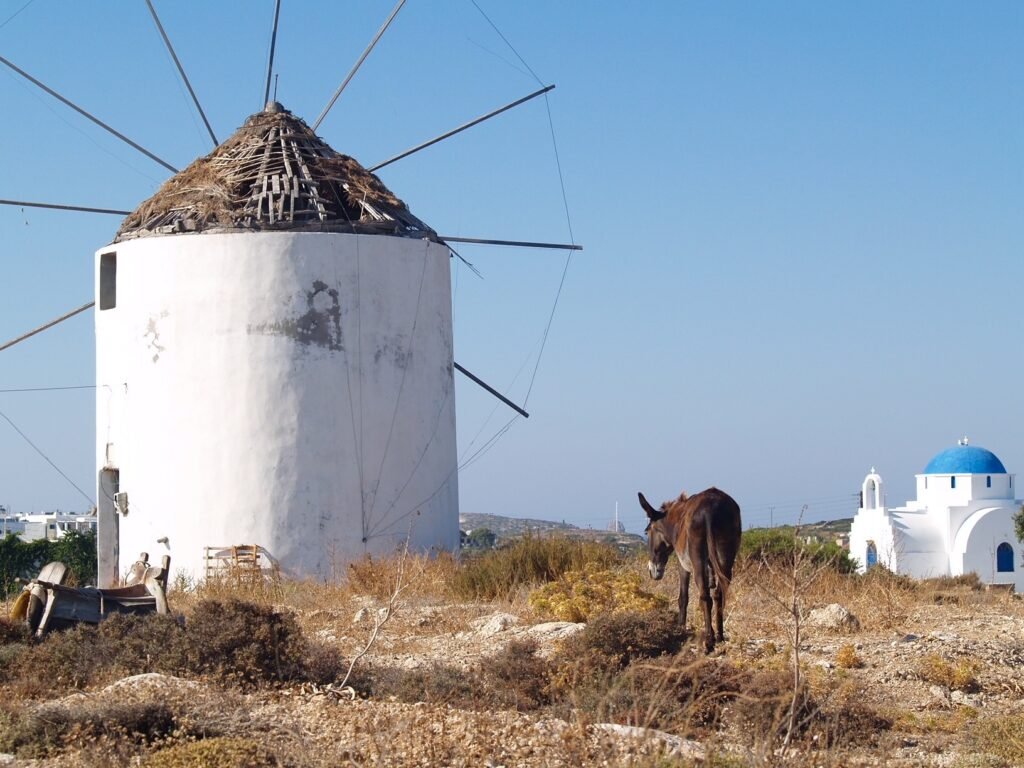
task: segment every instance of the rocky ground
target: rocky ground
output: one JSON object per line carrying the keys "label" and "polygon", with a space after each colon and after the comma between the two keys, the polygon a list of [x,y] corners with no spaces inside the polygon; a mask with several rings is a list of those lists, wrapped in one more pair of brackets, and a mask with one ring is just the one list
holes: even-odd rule
{"label": "rocky ground", "polygon": [[[901,586],[879,589],[837,581],[803,587],[796,618],[788,612],[785,582],[774,582],[767,594],[753,571],[736,580],[727,616],[728,641],[718,647],[711,663],[792,670],[794,639],[804,675],[814,689],[854,701],[886,721],[848,725],[873,731],[830,749],[808,740],[794,745],[758,744],[726,717],[716,726],[675,734],[645,727],[643,713],[605,723],[565,707],[520,712],[486,707],[461,708],[438,702],[404,703],[390,696],[361,696],[338,685],[288,684],[260,690],[236,690],[210,681],[155,674],[134,675],[92,690],[24,704],[41,722],[107,706],[165,704],[196,728],[228,737],[207,740],[206,749],[242,750],[243,758],[202,757],[152,762],[147,751],[102,739],[47,757],[28,759],[0,754],[0,765],[401,765],[503,766],[620,765],[872,765],[959,768],[1020,765],[1024,755],[1024,707],[1024,601],[1015,596],[958,586],[925,591]],[[551,657],[566,638],[583,630],[583,624],[553,621],[534,614],[522,599],[467,604],[425,595],[409,597],[389,612],[385,599],[349,593],[330,607],[294,606],[304,632],[356,663],[357,672],[370,675],[374,669],[428,669],[439,663],[465,669],[480,665],[516,640],[535,640],[541,657]],[[704,659],[690,641],[675,662],[681,666]],[[671,594],[673,584],[658,586]],[[730,707],[748,706],[738,699]]]}

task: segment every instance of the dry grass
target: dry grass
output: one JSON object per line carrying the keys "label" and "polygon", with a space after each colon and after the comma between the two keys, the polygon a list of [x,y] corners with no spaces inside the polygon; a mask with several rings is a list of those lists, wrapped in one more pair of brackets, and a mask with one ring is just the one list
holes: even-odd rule
{"label": "dry grass", "polygon": [[[64,759],[75,765],[152,765],[301,766],[432,761],[436,764],[583,764],[686,765],[653,752],[626,756],[590,739],[587,725],[610,722],[658,729],[699,740],[710,749],[706,765],[772,764],[829,766],[883,764],[903,740],[984,757],[988,765],[1021,765],[1020,718],[985,706],[939,709],[927,686],[982,692],[991,702],[995,680],[1012,679],[1012,670],[993,673],[976,657],[929,637],[920,641],[931,656],[892,642],[940,613],[967,622],[972,616],[1021,617],[1021,601],[980,591],[969,579],[916,583],[878,570],[864,577],[825,570],[807,584],[800,598],[806,608],[837,602],[855,612],[863,627],[848,641],[810,630],[802,662],[793,651],[786,612],[764,599],[765,589],[783,594],[788,582],[765,569],[741,567],[731,587],[726,616],[727,641],[717,656],[705,657],[680,630],[669,606],[650,613],[598,611],[583,632],[555,646],[539,647],[517,629],[479,636],[471,620],[513,608],[529,625],[528,590],[564,580],[573,567],[624,576],[671,606],[678,583],[674,568],[662,583],[648,580],[641,561],[606,549],[537,539],[514,552],[498,551],[460,563],[448,558],[409,558],[403,567],[414,577],[381,637],[350,679],[359,699],[325,694],[395,591],[396,560],[376,558],[354,563],[339,584],[243,579],[180,586],[171,599],[185,623],[163,617],[118,617],[95,629],[76,629],[33,644],[16,628],[0,622],[0,695],[27,706],[0,708],[0,749]],[[91,691],[126,675],[152,671],[200,680],[202,694],[138,699],[129,712],[101,697],[68,708],[41,726],[33,702],[81,689]],[[560,717],[568,730],[546,741],[545,752],[516,751],[542,731],[530,724],[527,737],[502,735],[496,724],[509,712],[527,713],[534,721]],[[904,659],[896,686],[872,683],[896,657]],[[345,719],[345,735],[329,738],[335,717]],[[782,753],[792,708],[796,715],[791,741]],[[802,672],[795,690],[792,667],[798,661]]]}
{"label": "dry grass", "polygon": [[268,746],[245,739],[230,737],[216,737],[195,742],[187,742],[174,745],[156,752],[147,759],[146,764],[149,768],[206,768],[211,765],[220,768],[276,768],[284,764]]}
{"label": "dry grass", "polygon": [[1024,765],[1024,715],[1012,714],[980,720],[974,723],[969,730],[969,741],[975,750],[997,757],[1007,765],[1014,766]]}
{"label": "dry grass", "polygon": [[836,653],[835,660],[836,665],[843,669],[853,669],[863,667],[863,661],[857,653],[854,645],[850,644],[845,644],[838,649]]}
{"label": "dry grass", "polygon": [[617,549],[606,544],[555,537],[525,537],[497,550],[473,557],[468,557],[452,577],[451,586],[455,597],[473,600],[511,600],[524,589],[555,581],[569,572],[588,569],[607,570],[622,564],[624,559]]}
{"label": "dry grass", "polygon": [[975,659],[962,658],[955,661],[951,661],[936,653],[930,653],[921,658],[917,670],[919,677],[926,682],[943,686],[951,690],[957,690],[967,692],[976,691],[979,687],[977,675],[983,665]]}

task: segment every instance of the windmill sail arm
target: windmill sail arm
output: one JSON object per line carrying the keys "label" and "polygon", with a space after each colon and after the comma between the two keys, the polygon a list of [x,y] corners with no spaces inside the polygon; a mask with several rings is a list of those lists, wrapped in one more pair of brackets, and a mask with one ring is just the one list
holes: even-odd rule
{"label": "windmill sail arm", "polygon": [[5,205],[19,207],[28,207],[59,210],[85,212],[126,216],[132,212],[122,210],[92,207],[80,206],[24,201],[0,199],[0,205]]}
{"label": "windmill sail arm", "polygon": [[409,149],[382,162],[368,169],[371,173],[461,132],[541,95],[545,94],[556,87],[553,83],[526,96],[481,116],[443,134]]}
{"label": "windmill sail arm", "polygon": [[0,351],[5,350],[33,336],[57,325],[62,322],[83,312],[93,307],[96,302],[90,302],[63,315],[48,322],[22,335],[0,345]]}
{"label": "windmill sail arm", "polygon": [[554,243],[510,240],[489,239],[460,237],[440,236],[441,240],[447,242],[455,242],[488,245],[511,246],[519,247],[581,251],[583,250],[583,246],[575,244]]}
{"label": "windmill sail arm", "polygon": [[473,374],[456,362],[453,362],[454,368],[492,395],[524,417],[529,419],[529,413],[496,390],[481,379]]}

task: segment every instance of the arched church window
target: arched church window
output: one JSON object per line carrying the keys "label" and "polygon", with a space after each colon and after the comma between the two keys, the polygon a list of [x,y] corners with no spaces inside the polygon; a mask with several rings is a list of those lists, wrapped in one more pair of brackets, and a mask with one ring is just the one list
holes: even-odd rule
{"label": "arched church window", "polygon": [[951,476],[951,483],[950,487],[955,489],[956,485],[956,480],[955,476]]}
{"label": "arched church window", "polygon": [[991,488],[992,483],[992,479],[990,475],[987,478],[986,484],[988,488]]}
{"label": "arched church window", "polygon": [[875,543],[872,541],[868,541],[867,544],[865,561],[867,570],[878,564],[877,563],[877,549]]}
{"label": "arched church window", "polygon": [[998,546],[996,553],[997,569],[998,572],[1011,572],[1014,570],[1013,555],[1013,550],[1011,544],[1004,542]]}

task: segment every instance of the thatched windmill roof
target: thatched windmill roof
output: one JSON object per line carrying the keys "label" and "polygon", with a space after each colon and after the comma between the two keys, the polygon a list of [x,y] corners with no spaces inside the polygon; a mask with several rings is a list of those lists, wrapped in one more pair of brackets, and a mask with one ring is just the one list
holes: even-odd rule
{"label": "thatched windmill roof", "polygon": [[334,231],[436,238],[436,234],[409,211],[405,204],[387,189],[381,181],[352,158],[338,153],[315,135],[306,123],[274,101],[262,112],[250,116],[242,127],[210,154],[199,159],[166,182],[155,195],[143,203],[125,219],[114,241],[149,235],[234,230],[295,230]]}

